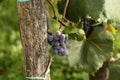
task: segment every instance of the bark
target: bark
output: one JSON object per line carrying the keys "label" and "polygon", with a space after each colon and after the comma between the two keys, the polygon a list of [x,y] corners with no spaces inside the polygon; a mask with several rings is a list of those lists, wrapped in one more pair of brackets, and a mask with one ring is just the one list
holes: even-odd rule
{"label": "bark", "polygon": [[96,72],[94,76],[93,75],[89,75],[90,79],[91,80],[108,80],[109,78],[109,62],[104,62],[103,66]]}
{"label": "bark", "polygon": [[[49,63],[49,61],[47,53],[47,32],[46,34],[47,30],[47,21],[44,5],[44,0],[31,0],[27,2],[19,2],[17,3],[18,7],[19,26],[21,39],[23,48],[24,50],[26,66],[26,76],[29,77],[33,77],[31,76],[38,77],[44,77],[44,73],[45,73]],[[51,75],[47,74],[47,79],[45,80],[50,80],[50,76]]]}

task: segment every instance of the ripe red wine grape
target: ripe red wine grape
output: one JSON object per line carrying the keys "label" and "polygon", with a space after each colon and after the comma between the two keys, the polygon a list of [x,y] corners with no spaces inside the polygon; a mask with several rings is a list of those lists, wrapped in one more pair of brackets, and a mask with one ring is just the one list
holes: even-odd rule
{"label": "ripe red wine grape", "polygon": [[48,32],[47,36],[48,34],[47,40],[48,38],[48,42],[51,46],[52,52],[60,56],[64,56],[68,54],[68,49],[67,51],[66,45],[68,38],[64,35],[66,34],[63,34],[59,31],[56,32],[54,36],[53,35],[52,31],[48,30],[47,34]]}
{"label": "ripe red wine grape", "polygon": [[60,30],[59,32],[58,30],[56,33],[56,36],[60,36],[61,34]]}

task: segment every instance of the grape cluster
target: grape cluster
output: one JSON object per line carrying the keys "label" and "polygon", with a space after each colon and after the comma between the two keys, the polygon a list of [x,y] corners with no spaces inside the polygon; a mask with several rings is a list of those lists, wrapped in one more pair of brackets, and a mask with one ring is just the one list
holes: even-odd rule
{"label": "grape cluster", "polygon": [[84,28],[85,33],[87,33],[90,27],[90,19],[84,19],[84,25],[83,30]]}
{"label": "grape cluster", "polygon": [[47,36],[48,42],[51,46],[51,48],[52,52],[60,56],[64,56],[68,54],[68,51],[66,47],[67,41],[67,36],[66,38],[65,34],[61,34],[61,32],[59,31],[56,32],[54,36],[53,35],[52,31],[50,30],[47,31]]}
{"label": "grape cluster", "polygon": [[84,28],[85,33],[87,33],[91,27],[91,25],[92,25],[96,22],[92,19],[87,18],[83,20],[83,26],[84,24],[83,30]]}

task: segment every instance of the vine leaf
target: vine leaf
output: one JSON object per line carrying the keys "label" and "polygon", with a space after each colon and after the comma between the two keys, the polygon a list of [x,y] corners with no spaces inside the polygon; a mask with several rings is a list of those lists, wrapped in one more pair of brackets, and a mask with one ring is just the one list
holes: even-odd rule
{"label": "vine leaf", "polygon": [[81,71],[85,71],[90,73],[94,72],[99,69],[102,65],[104,61],[108,60],[111,56],[113,51],[113,39],[114,41],[112,34],[105,30],[101,27],[96,27],[87,40],[84,40],[80,42],[76,41],[70,41],[69,50],[70,54],[68,55],[68,59],[71,66],[73,66],[77,65],[80,69]]}
{"label": "vine leaf", "polygon": [[[66,15],[65,17],[69,20],[73,22],[80,22],[78,21],[82,18],[86,18],[88,16],[92,17],[94,19],[98,19],[100,14],[102,13],[104,4],[104,0],[94,0],[94,3],[93,0],[70,0],[67,10]],[[67,0],[59,0],[57,6],[58,4],[58,12],[61,14],[63,14],[64,8],[66,1]]]}
{"label": "vine leaf", "polygon": [[75,40],[79,41],[83,40],[85,34],[83,30],[78,28],[76,27],[78,26],[73,25],[75,26],[70,25],[72,26],[65,27],[63,31],[63,33],[68,34],[69,38]]}
{"label": "vine leaf", "polygon": [[105,0],[85,0],[85,5],[86,9],[85,7],[87,13],[85,14],[88,15],[94,19],[97,19],[101,16],[99,15],[103,13],[103,12]]}
{"label": "vine leaf", "polygon": [[107,18],[109,19],[120,23],[120,3],[119,5],[120,1],[120,0],[105,0],[105,7],[104,7]]}
{"label": "vine leaf", "polygon": [[[84,15],[85,11],[83,11],[79,8],[83,8],[82,9],[84,8],[83,4],[84,4],[84,1],[82,1],[82,4],[80,1],[82,0],[70,0],[69,3],[69,5],[68,5],[65,17],[69,20],[74,22],[78,22],[81,16],[82,17],[86,15]],[[64,9],[65,5],[65,4],[67,0],[62,0],[58,1],[58,5],[57,3],[58,7],[58,12],[61,14],[63,14]],[[81,11],[81,15],[79,14]]]}

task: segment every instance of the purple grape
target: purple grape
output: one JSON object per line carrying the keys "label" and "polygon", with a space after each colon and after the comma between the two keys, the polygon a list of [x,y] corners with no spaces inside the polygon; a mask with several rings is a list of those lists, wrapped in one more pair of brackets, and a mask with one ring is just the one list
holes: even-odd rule
{"label": "purple grape", "polygon": [[65,39],[65,34],[61,34],[60,37],[60,39]]}
{"label": "purple grape", "polygon": [[56,42],[54,43],[55,47],[61,46],[60,45],[60,43],[58,42]]}
{"label": "purple grape", "polygon": [[58,54],[59,51],[56,49],[52,48],[53,53]]}
{"label": "purple grape", "polygon": [[52,31],[48,29],[47,32],[49,35],[52,35]]}
{"label": "purple grape", "polygon": [[59,31],[57,31],[55,36],[53,37],[52,33],[53,35],[52,31],[48,30],[48,36],[47,34],[48,38],[47,37],[48,41],[48,42],[51,46],[52,51],[55,55],[56,54],[60,56],[64,56],[68,54],[68,52],[66,48],[66,44],[68,39],[65,35],[66,34],[61,34],[61,32]]}
{"label": "purple grape", "polygon": [[48,34],[47,38],[48,36],[47,40],[48,38],[48,41],[52,42],[50,41],[53,41],[53,36]]}
{"label": "purple grape", "polygon": [[54,51],[55,54],[58,54],[58,50],[56,48]]}
{"label": "purple grape", "polygon": [[55,36],[54,39],[54,41],[59,41],[60,37],[59,36]]}
{"label": "purple grape", "polygon": [[62,34],[60,36],[60,42],[64,42],[65,40],[65,36],[66,35]]}
{"label": "purple grape", "polygon": [[59,49],[60,54],[61,53],[65,52],[64,51],[64,50],[61,46]]}
{"label": "purple grape", "polygon": [[84,28],[85,33],[87,33],[90,27],[91,23],[90,19],[84,19],[84,23],[83,26],[84,24],[83,30]]}
{"label": "purple grape", "polygon": [[52,47],[55,49],[59,49],[60,43],[58,42],[52,42]]}
{"label": "purple grape", "polygon": [[61,34],[60,30],[59,32],[58,30],[56,33],[56,36],[60,36]]}
{"label": "purple grape", "polygon": [[53,40],[53,36],[48,34],[47,37],[48,42],[51,46]]}
{"label": "purple grape", "polygon": [[60,45],[62,48],[66,48],[66,44],[64,43],[60,43]]}

